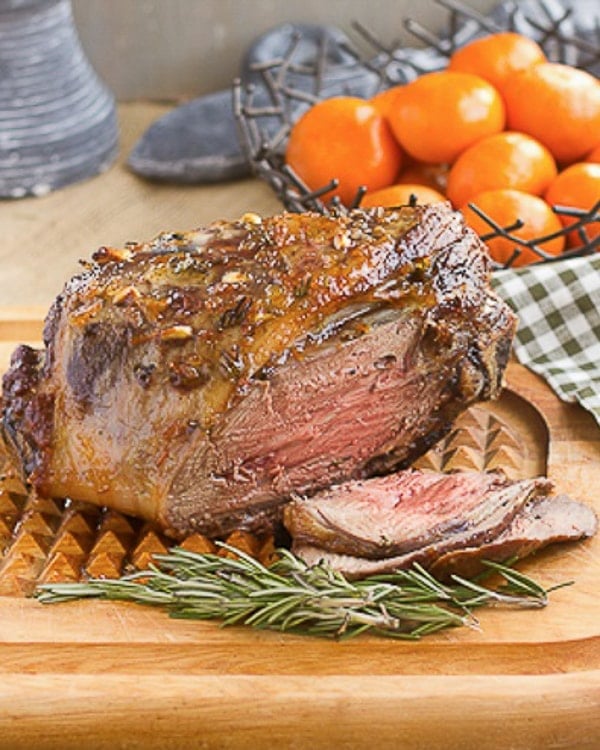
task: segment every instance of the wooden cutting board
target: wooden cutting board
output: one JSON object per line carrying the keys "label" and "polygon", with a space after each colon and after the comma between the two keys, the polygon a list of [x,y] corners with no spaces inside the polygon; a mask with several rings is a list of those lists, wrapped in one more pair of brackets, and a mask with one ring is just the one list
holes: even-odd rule
{"label": "wooden cutting board", "polygon": [[[365,637],[341,643],[242,629],[222,629],[216,624],[169,620],[163,613],[133,605],[95,601],[46,606],[19,594],[18,585],[0,603],[0,748],[261,748],[271,744],[300,748],[421,748],[470,749],[600,748],[600,538],[543,552],[521,567],[546,586],[573,579],[574,585],[553,593],[548,608],[536,611],[481,610],[479,630],[461,629],[447,631],[415,643]],[[600,430],[590,416],[578,407],[560,403],[541,380],[516,364],[510,364],[505,392],[498,402],[469,410],[452,435],[422,463],[444,469],[504,467],[513,477],[547,472],[559,489],[600,509]],[[0,371],[4,370],[17,342],[40,340],[41,309],[0,309]],[[67,533],[46,507],[37,514],[47,527],[32,529],[26,555],[41,561],[35,570],[42,571],[53,543],[71,544],[81,529]],[[117,531],[111,538],[126,558],[131,539]],[[0,559],[0,590],[2,586],[2,563],[14,552],[15,530]],[[40,552],[32,551],[31,539],[37,540]],[[14,567],[12,580],[23,583]],[[88,556],[97,537],[86,546]]]}

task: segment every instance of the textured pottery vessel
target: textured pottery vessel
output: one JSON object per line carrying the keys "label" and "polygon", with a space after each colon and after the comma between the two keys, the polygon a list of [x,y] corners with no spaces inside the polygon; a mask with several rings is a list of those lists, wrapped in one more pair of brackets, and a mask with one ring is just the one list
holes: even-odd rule
{"label": "textured pottery vessel", "polygon": [[73,20],[70,0],[0,0],[0,198],[18,198],[30,195],[42,195],[57,188],[92,176],[106,169],[117,154],[118,130],[114,98],[94,73],[81,47]]}

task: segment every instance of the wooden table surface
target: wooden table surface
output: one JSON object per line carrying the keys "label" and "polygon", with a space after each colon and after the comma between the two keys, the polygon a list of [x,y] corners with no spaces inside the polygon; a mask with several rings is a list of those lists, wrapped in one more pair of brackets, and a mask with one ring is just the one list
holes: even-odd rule
{"label": "wooden table surface", "polygon": [[0,305],[41,305],[47,308],[68,278],[77,271],[79,259],[88,257],[98,247],[105,244],[119,246],[129,240],[149,240],[161,231],[192,229],[216,219],[233,219],[248,211],[269,214],[279,211],[280,205],[268,187],[256,180],[249,179],[215,185],[182,186],[149,182],[134,175],[124,164],[132,148],[149,124],[174,106],[151,103],[130,103],[120,105],[121,146],[118,161],[106,172],[89,180],[69,186],[43,197],[0,201]]}

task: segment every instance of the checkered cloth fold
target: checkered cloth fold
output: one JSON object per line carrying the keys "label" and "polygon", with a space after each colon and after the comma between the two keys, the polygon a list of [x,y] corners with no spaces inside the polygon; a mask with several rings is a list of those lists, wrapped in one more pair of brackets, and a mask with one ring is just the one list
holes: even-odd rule
{"label": "checkered cloth fold", "polygon": [[497,292],[519,315],[519,324],[514,345],[515,354],[520,362],[543,377],[560,398],[568,402],[578,402],[591,413],[600,425],[600,254],[514,269],[495,271],[492,282]]}

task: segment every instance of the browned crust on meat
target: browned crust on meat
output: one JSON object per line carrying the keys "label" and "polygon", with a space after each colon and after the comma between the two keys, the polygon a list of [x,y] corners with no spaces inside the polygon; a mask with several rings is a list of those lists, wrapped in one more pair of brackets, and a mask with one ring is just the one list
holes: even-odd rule
{"label": "browned crust on meat", "polygon": [[37,477],[43,477],[52,440],[54,421],[54,399],[52,394],[41,391],[39,387],[43,363],[43,353],[21,344],[12,355],[9,372],[4,376],[2,405],[4,418],[0,424],[4,441],[15,461],[15,465],[22,468],[23,477],[35,482]]}
{"label": "browned crust on meat", "polygon": [[[149,243],[129,244],[123,249],[104,247],[97,251],[83,273],[69,281],[50,311],[44,332],[45,352],[21,351],[4,380],[3,427],[29,478],[41,494],[72,487],[85,500],[108,504],[171,524],[173,508],[164,506],[176,456],[189,444],[191,434],[209,434],[217,420],[290,359],[306,357],[341,329],[330,322],[355,306],[372,309],[415,310],[426,319],[427,344],[432,350],[465,351],[448,382],[448,397],[427,434],[414,443],[414,452],[422,452],[448,428],[457,413],[473,401],[497,396],[515,319],[489,288],[490,262],[484,247],[448,203],[429,206],[358,210],[339,216],[285,214],[264,219],[251,215],[234,222],[218,222],[191,232],[162,234]],[[97,470],[94,415],[130,408],[129,401],[142,406],[146,430],[132,459],[137,467],[125,492],[113,479],[120,469],[109,466],[113,456],[123,463],[119,440],[103,445],[106,469]],[[52,452],[64,439],[71,418],[86,432],[72,457],[70,444],[63,449],[60,467],[51,466]],[[466,346],[465,320],[473,318],[482,323],[480,339]],[[345,323],[344,335],[359,337],[366,332],[359,318]],[[162,403],[159,417],[149,416],[153,399]],[[148,427],[148,419],[160,422],[160,435]],[[152,454],[157,459],[147,471],[144,463]],[[193,416],[186,418],[185,403],[193,405]],[[370,471],[387,470],[384,459]],[[390,464],[398,465],[398,457],[390,453]],[[138,488],[139,499],[133,499],[133,487]],[[156,449],[162,439],[165,451]]]}

